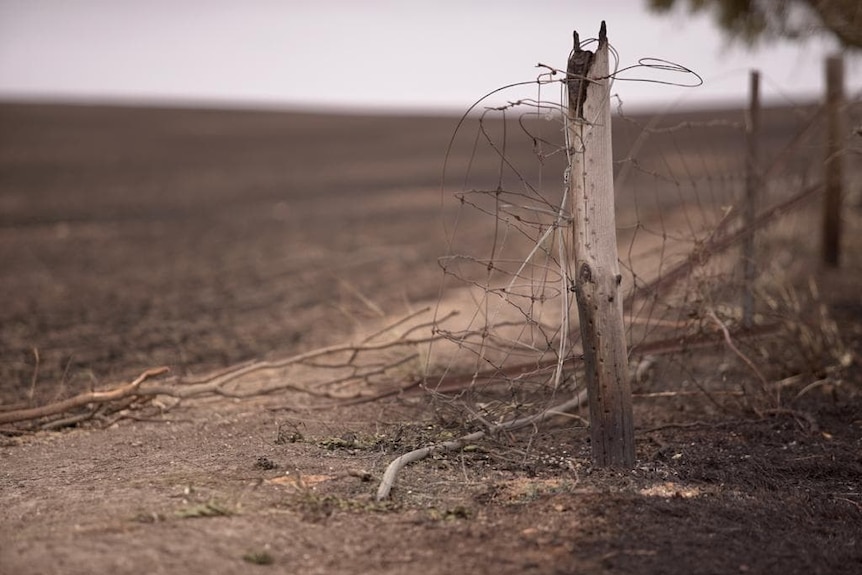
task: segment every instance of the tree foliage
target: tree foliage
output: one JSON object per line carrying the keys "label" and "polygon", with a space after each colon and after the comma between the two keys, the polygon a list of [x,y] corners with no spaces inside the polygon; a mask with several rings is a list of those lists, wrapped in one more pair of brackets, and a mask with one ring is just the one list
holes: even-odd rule
{"label": "tree foliage", "polygon": [[692,12],[708,10],[712,12],[719,25],[733,37],[741,39],[752,45],[762,39],[788,38],[798,39],[824,32],[835,36],[844,47],[862,49],[862,1],[858,0],[648,0],[651,9],[658,12],[666,12],[681,4],[687,4]]}

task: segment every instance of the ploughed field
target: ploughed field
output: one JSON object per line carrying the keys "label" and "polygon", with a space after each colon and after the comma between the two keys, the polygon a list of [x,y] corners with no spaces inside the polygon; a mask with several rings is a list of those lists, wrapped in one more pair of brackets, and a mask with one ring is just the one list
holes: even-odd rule
{"label": "ploughed field", "polygon": [[[562,419],[535,431],[490,439],[464,452],[443,454],[404,469],[389,503],[376,503],[372,495],[387,463],[402,452],[467,431],[466,421],[453,422],[422,394],[313,411],[289,396],[191,402],[154,419],[23,434],[8,428],[0,436],[0,573],[177,572],[233,573],[255,568],[286,573],[858,573],[862,568],[862,416],[859,363],[862,320],[857,291],[862,277],[855,255],[846,270],[821,276],[824,297],[856,358],[840,386],[823,386],[784,411],[766,414],[735,411],[701,414],[681,401],[638,400],[638,467],[624,471],[593,470],[583,421]],[[445,224],[460,215],[461,237],[479,251],[495,233],[487,218],[459,207],[448,188],[441,192],[444,158],[458,118],[44,105],[0,104],[0,409],[53,401],[130,380],[147,368],[166,365],[178,376],[202,374],[250,360],[278,358],[346,341],[363,326],[432,303],[440,296],[441,271],[436,259],[448,252]],[[498,168],[485,148],[464,183],[472,146],[460,140],[447,160],[447,185],[457,190],[498,185]],[[773,110],[764,115],[768,150],[776,150],[790,136],[791,110]],[[616,156],[624,156],[638,136],[631,124],[619,119],[615,129]],[[732,132],[702,143],[713,154],[742,145]],[[848,213],[848,250],[860,249],[859,217]],[[672,119],[740,118],[739,111],[691,113]],[[560,180],[557,157],[544,168],[553,188]],[[688,151],[700,144],[694,133],[680,140]],[[620,190],[620,210],[625,211],[630,190]]]}

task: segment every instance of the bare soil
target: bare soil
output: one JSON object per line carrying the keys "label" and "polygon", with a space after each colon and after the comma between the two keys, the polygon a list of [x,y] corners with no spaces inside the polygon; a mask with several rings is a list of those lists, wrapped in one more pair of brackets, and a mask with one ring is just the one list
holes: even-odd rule
{"label": "bare soil", "polygon": [[[23,432],[9,426],[0,437],[0,572],[5,573],[383,573],[862,573],[862,379],[858,357],[862,356],[862,268],[856,255],[838,272],[818,271],[823,296],[856,359],[837,384],[821,385],[782,410],[756,414],[747,409],[708,410],[701,399],[646,397],[637,400],[637,467],[627,471],[591,469],[587,429],[578,418],[560,418],[541,428],[484,440],[461,452],[440,454],[405,468],[389,502],[376,502],[373,497],[385,465],[401,453],[466,431],[421,394],[322,409],[291,393],[241,400],[222,399],[188,402],[148,420],[97,421],[56,431]],[[435,259],[447,250],[441,222],[455,213],[438,191],[444,151],[457,119],[445,117],[353,117],[289,113],[167,110],[2,104],[0,116],[0,406],[5,410],[128,381],[147,368],[165,364],[178,374],[199,374],[252,359],[280,357],[345,340],[364,326],[436,299],[441,273]],[[862,252],[857,213],[848,213],[848,253]],[[663,381],[650,381],[640,392],[662,391]],[[465,222],[476,227],[474,241],[485,239],[478,219]],[[451,165],[465,167],[466,156],[458,151]]]}

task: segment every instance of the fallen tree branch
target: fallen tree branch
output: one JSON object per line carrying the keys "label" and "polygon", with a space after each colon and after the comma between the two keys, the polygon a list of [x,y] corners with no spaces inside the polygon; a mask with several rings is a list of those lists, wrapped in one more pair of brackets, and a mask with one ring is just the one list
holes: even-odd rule
{"label": "fallen tree branch", "polygon": [[[395,348],[431,343],[444,339],[443,335],[435,335],[413,339],[406,337],[411,333],[423,327],[431,327],[435,323],[431,321],[411,327],[408,331],[393,339],[377,343],[369,343],[389,331],[422,313],[426,312],[431,308],[423,308],[404,317],[367,337],[359,344],[342,344],[320,348],[279,360],[269,361],[260,361],[244,364],[234,369],[225,370],[206,377],[194,380],[176,380],[187,387],[183,390],[165,394],[181,398],[208,392],[224,394],[217,391],[224,385],[251,373],[276,370],[299,364],[307,364],[314,359],[344,353],[349,353],[348,359],[341,364],[324,366],[330,368],[349,367],[355,365],[354,361],[360,352],[383,351]],[[285,384],[268,392],[277,391],[284,388],[307,392],[306,388]],[[437,322],[444,321],[454,316],[458,312],[452,312]]]}
{"label": "fallen tree branch", "polygon": [[381,501],[388,498],[397,476],[401,469],[409,464],[420,460],[436,452],[457,450],[463,448],[467,443],[481,439],[488,433],[493,434],[502,431],[512,431],[540,423],[552,416],[566,413],[581,406],[587,399],[587,390],[583,389],[573,398],[568,401],[533,415],[490,426],[487,430],[477,431],[463,436],[457,439],[420,448],[402,455],[391,462],[385,471],[377,492],[376,500]]}
{"label": "fallen tree branch", "polygon": [[[553,359],[537,362],[533,361],[476,372],[438,375],[426,377],[427,382],[436,381],[433,385],[426,382],[429,391],[442,393],[449,393],[461,390],[468,386],[491,384],[508,382],[536,374],[543,370],[549,370],[556,367],[559,360]],[[630,356],[651,354],[655,355],[670,354],[702,348],[722,345],[724,340],[715,333],[699,333],[682,335],[659,340],[631,344],[629,351]],[[781,324],[773,323],[752,328],[738,329],[730,335],[737,339],[752,338],[776,333],[781,329]],[[576,367],[583,361],[583,355],[571,355],[563,360],[563,367]],[[394,393],[387,392],[381,396],[386,397]]]}
{"label": "fallen tree branch", "polygon": [[[325,409],[370,403],[395,396],[430,392],[443,394],[456,393],[478,385],[491,385],[507,383],[536,374],[543,370],[555,368],[557,360],[539,362],[528,362],[477,372],[426,376],[403,385],[377,394],[346,399],[311,407],[309,409]],[[693,334],[645,343],[634,344],[631,348],[630,355],[639,354],[650,354],[655,355],[676,353],[687,350],[721,345],[725,340],[712,334]],[[780,324],[770,324],[752,329],[740,330],[730,335],[739,339],[775,333],[780,328]],[[583,357],[579,355],[571,355],[562,362],[564,366],[575,367],[583,361]],[[269,408],[274,411],[287,409],[286,405]],[[665,392],[679,396],[682,392]],[[692,395],[705,393],[704,392],[687,392]],[[429,385],[429,381],[435,381],[434,385]],[[640,394],[645,398],[651,395]]]}
{"label": "fallen tree branch", "polygon": [[[443,335],[418,336],[418,331],[431,328],[457,314],[453,312],[435,321],[412,321],[430,310],[429,306],[391,322],[357,342],[323,347],[281,359],[248,362],[202,376],[189,378],[177,376],[142,385],[147,379],[169,372],[167,367],[149,369],[132,382],[111,389],[82,393],[71,398],[36,407],[25,405],[0,410],[0,424],[34,421],[33,428],[56,429],[126,409],[133,405],[139,407],[149,404],[158,396],[172,397],[179,401],[209,396],[243,399],[289,390],[320,398],[344,400],[364,399],[361,395],[364,388],[349,389],[350,386],[369,386],[373,389],[385,381],[403,379],[409,363],[420,357],[415,347],[442,339]],[[297,381],[293,376],[279,374],[277,378],[259,378],[239,383],[240,379],[259,372],[284,370],[295,366],[325,375],[308,380]],[[39,359],[38,352],[34,350],[37,364],[33,378],[35,382]],[[409,376],[411,381],[417,381],[414,374]]]}
{"label": "fallen tree branch", "polygon": [[125,398],[137,393],[141,384],[149,378],[164,374],[170,370],[166,367],[159,367],[146,370],[129,384],[107,391],[92,391],[80,394],[68,399],[39,407],[0,413],[0,424],[10,423],[41,418],[48,416],[61,414],[73,409],[91,404],[100,404]]}

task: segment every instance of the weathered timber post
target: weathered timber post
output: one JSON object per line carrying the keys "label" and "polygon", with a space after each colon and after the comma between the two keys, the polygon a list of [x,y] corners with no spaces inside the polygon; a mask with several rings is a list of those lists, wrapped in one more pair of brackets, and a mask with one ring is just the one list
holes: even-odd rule
{"label": "weathered timber post", "polygon": [[568,191],[572,202],[572,237],[574,257],[574,278],[570,278],[576,294],[583,345],[590,413],[592,459],[595,465],[603,467],[632,467],[635,459],[632,404],[624,326],[615,225],[609,77],[609,50],[605,23],[602,21],[596,53],[580,49],[578,32],[574,32],[574,49],[569,58],[567,71],[568,99],[567,135],[569,151]]}
{"label": "weathered timber post", "polygon": [[754,304],[753,291],[756,272],[755,259],[755,237],[753,224],[756,218],[757,204],[757,197],[760,192],[761,180],[758,142],[760,130],[760,72],[752,70],[750,74],[750,95],[749,108],[746,120],[745,129],[747,153],[746,170],[745,197],[743,211],[744,225],[749,231],[744,239],[742,250],[743,282],[742,318],[745,329],[753,327]]}
{"label": "weathered timber post", "polygon": [[825,266],[838,267],[840,259],[841,215],[843,177],[843,167],[842,148],[844,132],[843,119],[844,94],[843,63],[841,56],[832,56],[826,59],[826,104],[827,112],[826,157],[824,165],[825,173],[825,193],[823,203],[822,236],[822,259]]}

